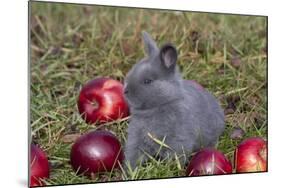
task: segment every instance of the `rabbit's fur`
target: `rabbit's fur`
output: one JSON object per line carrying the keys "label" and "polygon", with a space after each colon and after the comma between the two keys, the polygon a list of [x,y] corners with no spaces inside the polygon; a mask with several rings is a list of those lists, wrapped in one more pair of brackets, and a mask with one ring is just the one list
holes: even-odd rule
{"label": "rabbit's fur", "polygon": [[[132,67],[125,79],[124,94],[130,108],[131,116],[127,132],[128,136],[125,148],[125,160],[130,163],[132,168],[136,167],[138,161],[142,163],[148,160],[148,155],[156,157],[165,158],[169,156],[175,156],[174,153],[180,156],[185,156],[203,147],[214,147],[225,126],[224,121],[224,114],[215,97],[192,81],[182,79],[176,65],[177,57],[177,52],[175,47],[168,43],[164,45],[159,49],[154,41],[148,33],[143,32],[143,39],[147,56]],[[183,163],[186,162],[186,158],[182,157],[180,161]],[[160,142],[167,144],[161,146]]]}

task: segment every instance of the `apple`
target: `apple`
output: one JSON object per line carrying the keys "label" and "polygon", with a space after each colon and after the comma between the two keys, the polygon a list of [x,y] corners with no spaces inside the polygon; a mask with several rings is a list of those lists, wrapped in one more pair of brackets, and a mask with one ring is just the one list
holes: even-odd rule
{"label": "apple", "polygon": [[240,173],[243,172],[250,172],[267,171],[267,146],[266,141],[261,138],[257,137],[253,137],[245,140],[241,142],[238,146],[235,151],[235,156],[236,172]]}
{"label": "apple", "polygon": [[119,81],[109,78],[99,78],[92,80],[85,84],[82,88],[79,95],[78,102],[78,106],[79,112],[88,124],[96,123],[100,123],[112,121],[121,118],[128,116],[129,112],[128,106],[123,95],[123,85]]}
{"label": "apple", "polygon": [[209,148],[205,148],[196,153],[192,158],[187,168],[186,173],[187,176],[191,176],[210,175],[227,174],[232,173],[232,165],[224,155],[224,154],[219,151],[215,149]]}
{"label": "apple", "polygon": [[46,153],[40,148],[37,146],[33,144],[31,144],[31,148],[30,165],[30,186],[42,186],[45,184],[40,179],[49,178],[49,165]]}
{"label": "apple", "polygon": [[89,176],[93,173],[110,171],[115,168],[118,168],[124,158],[124,154],[119,141],[113,134],[108,131],[100,130],[96,130],[98,131],[93,131],[83,135],[76,140],[71,149],[70,158],[71,164],[74,170],[80,174],[84,173],[82,174]]}

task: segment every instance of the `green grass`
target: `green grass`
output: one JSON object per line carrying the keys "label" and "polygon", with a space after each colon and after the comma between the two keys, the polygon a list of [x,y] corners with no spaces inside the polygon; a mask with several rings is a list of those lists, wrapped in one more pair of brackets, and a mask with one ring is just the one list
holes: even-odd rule
{"label": "green grass", "polygon": [[[240,101],[235,103],[236,109],[233,114],[226,115],[226,129],[219,141],[217,148],[226,154],[228,158],[232,160],[235,147],[243,139],[254,136],[267,137],[267,82],[266,78],[267,60],[266,48],[267,48],[266,34],[267,21],[265,17],[256,17],[188,12],[176,14],[165,11],[156,11],[152,10],[86,6],[61,4],[39,3],[33,2],[31,9],[31,87],[31,104],[30,108],[31,118],[32,139],[42,147],[48,155],[51,165],[51,177],[45,181],[49,185],[125,180],[138,179],[163,178],[185,175],[185,167],[179,166],[176,160],[167,159],[162,161],[153,160],[145,166],[141,166],[127,174],[120,170],[116,170],[111,173],[96,175],[90,179],[84,176],[78,175],[73,171],[69,163],[69,156],[72,143],[65,143],[62,139],[64,135],[72,133],[84,133],[97,127],[87,125],[79,116],[76,104],[77,98],[82,85],[94,77],[107,76],[122,81],[124,77],[133,64],[144,56],[143,45],[141,39],[141,31],[145,30],[155,38],[159,44],[169,41],[175,44],[179,52],[179,60],[178,64],[184,78],[196,80],[216,96],[224,109],[227,105],[226,97],[233,96],[240,96]],[[126,138],[127,119],[107,125],[105,129],[115,132],[124,146]],[[229,138],[234,127],[239,127],[245,131],[243,138],[236,140]],[[231,63],[236,56],[239,61],[237,67]]]}

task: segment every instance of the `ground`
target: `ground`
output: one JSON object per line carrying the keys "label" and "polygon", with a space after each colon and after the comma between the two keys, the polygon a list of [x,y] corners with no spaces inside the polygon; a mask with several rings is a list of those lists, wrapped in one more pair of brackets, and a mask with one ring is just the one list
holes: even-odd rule
{"label": "ground", "polygon": [[[144,56],[143,45],[141,39],[141,32],[145,30],[150,33],[160,45],[166,42],[172,42],[179,50],[178,65],[184,78],[196,80],[217,97],[226,114],[226,130],[220,138],[216,148],[223,152],[233,163],[233,156],[235,148],[243,139],[254,136],[267,138],[267,17],[185,12],[160,10],[117,8],[111,7],[31,2],[30,29],[30,123],[33,142],[39,144],[47,154],[51,165],[51,177],[45,181],[49,185],[140,179],[165,178],[185,175],[185,167],[178,165],[177,161],[171,160],[161,161],[153,160],[145,167],[140,166],[137,170],[126,174],[121,170],[116,170],[110,173],[96,175],[91,178],[75,174],[69,163],[69,156],[73,138],[78,134],[83,134],[90,130],[95,130],[96,126],[86,124],[79,115],[77,107],[77,98],[82,85],[94,78],[104,76],[113,78],[122,81],[131,66]],[[126,139],[126,129],[129,121],[126,119],[104,126],[104,129],[112,131],[117,135],[123,146]]]}

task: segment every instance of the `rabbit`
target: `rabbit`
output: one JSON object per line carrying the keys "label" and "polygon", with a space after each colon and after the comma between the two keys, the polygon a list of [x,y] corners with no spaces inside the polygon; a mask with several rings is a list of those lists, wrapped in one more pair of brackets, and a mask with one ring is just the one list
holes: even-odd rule
{"label": "rabbit", "polygon": [[177,51],[173,44],[169,43],[164,44],[159,50],[156,43],[147,32],[142,32],[142,36],[144,43],[147,56],[134,65],[127,74],[124,80],[124,96],[129,106],[131,115],[127,131],[127,139],[124,150],[126,165],[130,165],[134,169],[139,163],[144,164],[148,160],[150,156],[164,159],[168,157],[180,156],[180,163],[184,165],[187,161],[187,156],[203,147],[215,147],[219,137],[223,132],[225,127],[223,111],[215,97],[202,87],[191,80],[184,80],[181,76],[176,64],[177,60]]}

